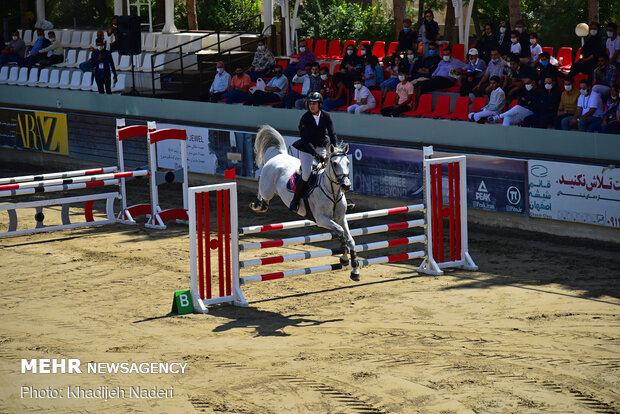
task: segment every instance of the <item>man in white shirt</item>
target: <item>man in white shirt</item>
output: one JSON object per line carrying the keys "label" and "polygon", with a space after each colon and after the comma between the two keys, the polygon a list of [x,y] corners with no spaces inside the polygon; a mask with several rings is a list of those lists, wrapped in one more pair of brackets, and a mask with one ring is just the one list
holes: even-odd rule
{"label": "man in white shirt", "polygon": [[483,123],[487,117],[499,115],[503,111],[505,104],[505,94],[500,85],[500,76],[492,76],[490,80],[490,86],[491,90],[489,102],[481,111],[469,113],[469,119],[474,122]]}
{"label": "man in white shirt", "polygon": [[206,100],[215,103],[221,100],[223,94],[227,92],[230,88],[231,79],[231,75],[225,71],[224,64],[223,60],[216,63],[216,70],[217,72],[211,85],[209,92],[203,100]]}
{"label": "man in white shirt", "polygon": [[616,23],[611,22],[607,25],[607,29],[606,33],[608,38],[606,41],[606,49],[609,57],[610,63],[616,67],[616,68],[620,68],[620,38],[617,33],[617,29],[618,27]]}
{"label": "man in white shirt", "polygon": [[361,76],[355,79],[354,84],[355,91],[354,96],[355,103],[347,108],[347,112],[353,114],[359,114],[368,110],[375,108],[376,104],[376,101],[370,90],[362,84]]}
{"label": "man in white shirt", "polygon": [[598,122],[603,116],[603,102],[599,94],[592,92],[591,83],[588,79],[584,79],[580,81],[580,95],[577,102],[577,108],[573,117],[569,123],[569,129],[577,127],[581,131],[585,132],[593,122]]}

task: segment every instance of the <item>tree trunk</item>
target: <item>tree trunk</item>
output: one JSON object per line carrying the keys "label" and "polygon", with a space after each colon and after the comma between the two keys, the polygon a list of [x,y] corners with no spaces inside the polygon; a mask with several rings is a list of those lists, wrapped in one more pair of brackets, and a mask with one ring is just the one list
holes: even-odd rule
{"label": "tree trunk", "polygon": [[186,0],[187,11],[188,25],[188,29],[191,30],[197,30],[197,23],[196,4],[195,0]]}
{"label": "tree trunk", "polygon": [[516,26],[516,22],[521,19],[521,7],[520,0],[508,0],[509,11],[510,25],[513,30]]}
{"label": "tree trunk", "polygon": [[156,0],[155,5],[155,24],[157,28],[156,30],[159,30],[164,26],[165,22],[165,0]]}
{"label": "tree trunk", "polygon": [[588,9],[589,23],[592,22],[599,22],[599,0],[588,0]]}
{"label": "tree trunk", "polygon": [[399,33],[403,28],[403,20],[406,16],[405,17],[406,9],[406,0],[393,0],[393,9],[395,25],[396,37],[397,39]]}
{"label": "tree trunk", "polygon": [[452,1],[448,1],[447,4],[445,18],[444,39],[448,41],[452,45],[458,42],[456,37],[458,36],[457,31],[455,31],[455,10]]}
{"label": "tree trunk", "polygon": [[20,19],[21,17],[20,24],[21,28],[25,29],[33,27],[32,26],[26,17],[26,13],[29,11],[28,5],[29,1],[27,0],[20,0]]}
{"label": "tree trunk", "polygon": [[424,0],[419,0],[418,15],[417,22],[422,22],[422,20],[424,17]]}
{"label": "tree trunk", "polygon": [[479,15],[478,11],[477,2],[475,2],[474,5],[472,12],[472,21],[473,19],[477,39],[480,39],[482,36],[483,31],[482,33],[483,28],[481,27]]}

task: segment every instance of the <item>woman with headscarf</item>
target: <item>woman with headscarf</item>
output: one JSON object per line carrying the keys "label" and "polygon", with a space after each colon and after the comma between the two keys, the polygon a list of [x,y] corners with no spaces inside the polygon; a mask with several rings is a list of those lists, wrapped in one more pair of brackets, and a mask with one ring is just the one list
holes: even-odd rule
{"label": "woman with headscarf", "polygon": [[505,21],[501,21],[499,26],[497,42],[497,46],[502,57],[506,57],[510,53],[511,41],[511,37],[510,32],[511,34],[510,25]]}
{"label": "woman with headscarf", "polygon": [[438,23],[434,20],[434,16],[432,10],[426,10],[424,14],[424,19],[422,23],[419,28],[418,34],[422,39],[424,47],[424,57],[428,56],[428,47],[429,43],[437,41],[439,38],[439,27]]}
{"label": "woman with headscarf", "polygon": [[573,63],[568,77],[573,78],[577,74],[581,73],[586,74],[591,77],[593,76],[593,72],[597,64],[598,57],[605,53],[605,47],[603,39],[600,32],[600,25],[596,22],[592,22],[590,25],[589,35],[581,50],[582,57]]}
{"label": "woman with headscarf", "polygon": [[493,31],[491,24],[487,23],[484,28],[484,32],[479,40],[476,44],[476,48],[479,53],[479,57],[487,63],[491,60],[491,50],[497,47],[498,42],[497,37]]}

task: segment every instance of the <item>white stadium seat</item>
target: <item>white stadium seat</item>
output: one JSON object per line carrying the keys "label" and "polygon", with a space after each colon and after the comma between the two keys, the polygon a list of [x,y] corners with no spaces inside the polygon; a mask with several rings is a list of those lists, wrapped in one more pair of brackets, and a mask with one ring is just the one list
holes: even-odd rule
{"label": "white stadium seat", "polygon": [[9,67],[5,65],[0,70],[0,84],[5,84],[8,82],[9,72]]}
{"label": "white stadium seat", "polygon": [[79,48],[81,44],[81,38],[82,32],[80,31],[74,31],[72,32],[71,43],[67,45],[66,46],[66,47],[77,48]]}
{"label": "white stadium seat", "polygon": [[76,66],[77,58],[77,53],[75,49],[69,49],[66,55],[65,62],[64,62],[55,66],[62,67],[72,67]]}
{"label": "white stadium seat", "polygon": [[116,83],[113,82],[112,88],[112,92],[123,92],[125,89],[126,74],[118,74],[117,81]]}
{"label": "white stadium seat", "polygon": [[[92,40],[93,36],[93,32],[91,31],[83,31],[82,34],[80,43],[80,47],[83,49],[88,49],[91,45]],[[96,36],[96,31],[95,34]]]}
{"label": "white stadium seat", "polygon": [[28,70],[30,70],[26,67],[21,67],[19,71],[19,75],[17,80],[14,84],[21,85],[26,85],[28,81]]}
{"label": "white stadium seat", "polygon": [[71,75],[71,81],[69,87],[69,89],[75,90],[81,88],[82,74],[83,73],[79,70],[75,71],[74,70],[72,74]]}
{"label": "white stadium seat", "polygon": [[49,82],[45,85],[38,85],[41,86],[46,86],[50,88],[58,88],[59,81],[60,75],[60,70],[58,69],[54,69],[50,71]]}
{"label": "white stadium seat", "polygon": [[28,85],[31,86],[46,87],[49,81],[49,79],[50,69],[46,68],[40,70],[38,82],[34,85]]}
{"label": "white stadium seat", "polygon": [[27,82],[27,86],[31,86],[32,87],[37,85],[39,76],[39,69],[37,68],[31,68]]}
{"label": "white stadium seat", "polygon": [[32,30],[26,29],[28,30],[25,30],[22,38],[24,41],[26,45],[31,45],[33,44],[32,37],[33,37]]}
{"label": "white stadium seat", "polygon": [[58,88],[63,89],[68,89],[70,85],[71,75],[72,70],[63,70],[60,75],[60,79],[58,84]]}
{"label": "white stadium seat", "polygon": [[157,37],[156,50],[158,51],[162,51],[167,49],[167,44],[168,36],[162,34]]}
{"label": "white stadium seat", "polygon": [[76,61],[75,63],[71,65],[67,65],[67,67],[78,67],[81,63],[86,61],[87,59],[88,61],[88,52],[90,51],[84,50],[80,50],[77,55]]}
{"label": "white stadium seat", "polygon": [[82,78],[82,80],[80,88],[81,90],[90,91],[93,84],[93,81],[92,72],[88,71],[89,72],[85,72]]}
{"label": "white stadium seat", "polygon": [[120,59],[119,63],[116,68],[118,70],[129,70],[131,69],[131,65],[130,56],[128,55],[122,55],[121,57],[120,55]]}
{"label": "white stadium seat", "polygon": [[154,33],[148,33],[147,35],[144,43],[143,50],[147,52],[151,52],[156,50],[156,45],[157,35]]}
{"label": "white stadium seat", "polygon": [[115,51],[111,53],[113,62],[115,67],[116,68],[117,68],[119,64],[119,60],[120,58],[119,53]]}
{"label": "white stadium seat", "polygon": [[71,43],[71,30],[65,30],[64,29],[59,37],[61,42],[61,45],[65,46],[65,47]]}

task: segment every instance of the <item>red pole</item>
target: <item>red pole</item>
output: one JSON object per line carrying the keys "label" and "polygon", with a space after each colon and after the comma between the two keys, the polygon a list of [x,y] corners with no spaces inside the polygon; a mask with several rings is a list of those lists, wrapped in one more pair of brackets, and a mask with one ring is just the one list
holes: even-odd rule
{"label": "red pole", "polygon": [[206,270],[205,274],[206,278],[205,282],[207,299],[210,299],[212,296],[212,291],[211,287],[212,281],[211,267],[210,236],[210,193],[205,191],[204,196],[203,208],[205,233],[204,243],[205,242],[204,250],[206,266]]}
{"label": "red pole", "polygon": [[455,163],[449,163],[449,229],[450,251],[450,261],[455,261],[455,225],[454,202],[454,176],[453,172]]}
{"label": "red pole", "polygon": [[217,198],[217,215],[218,231],[217,246],[218,252],[219,288],[219,292],[220,298],[224,296],[224,256],[223,247],[222,204],[222,190],[216,190]]}
{"label": "red pole", "polygon": [[232,280],[231,273],[231,256],[230,233],[231,229],[230,218],[230,190],[224,190],[224,213],[225,243],[226,271],[226,295],[230,296],[232,291],[231,286]]}
{"label": "red pole", "polygon": [[[461,213],[460,215],[461,207],[460,180],[460,163],[455,163],[455,207],[454,205],[455,213],[455,228],[456,250],[456,260],[461,260]],[[465,203],[466,201],[466,194],[465,196]]]}
{"label": "red pole", "polygon": [[197,239],[198,261],[198,285],[199,295],[201,299],[204,299],[204,270],[203,247],[203,222],[202,224],[203,205],[202,201],[204,193],[196,193],[196,205],[197,233],[198,237]]}
{"label": "red pole", "polygon": [[437,215],[437,204],[436,181],[436,165],[432,163],[430,172],[431,178],[431,182],[429,186],[429,191],[431,191],[431,206],[427,206],[430,216],[430,221],[432,228],[432,247],[433,257],[437,260],[438,249],[437,244],[437,225],[436,221]]}
{"label": "red pole", "polygon": [[443,217],[443,204],[442,181],[442,164],[438,164],[437,167],[437,208],[438,245],[439,253],[439,258],[438,263],[444,262],[444,240]]}

